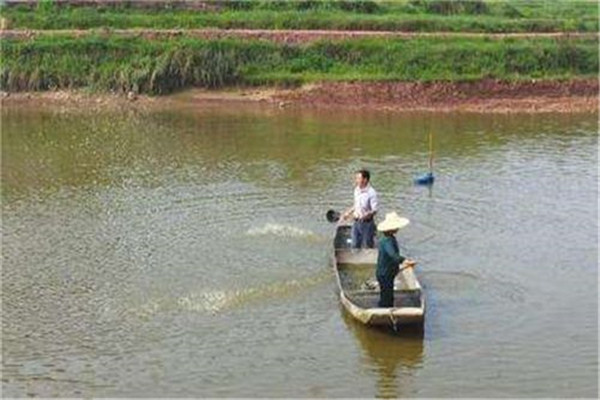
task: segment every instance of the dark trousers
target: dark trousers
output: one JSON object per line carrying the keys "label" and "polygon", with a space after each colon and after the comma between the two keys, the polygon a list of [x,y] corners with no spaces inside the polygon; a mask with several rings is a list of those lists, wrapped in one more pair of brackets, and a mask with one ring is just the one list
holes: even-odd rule
{"label": "dark trousers", "polygon": [[363,247],[363,242],[366,248],[374,248],[375,223],[372,219],[369,221],[362,222],[360,221],[355,221],[352,226],[352,248],[359,248]]}
{"label": "dark trousers", "polygon": [[378,303],[379,307],[394,307],[394,277],[390,277],[376,276],[379,283],[380,289],[380,299]]}

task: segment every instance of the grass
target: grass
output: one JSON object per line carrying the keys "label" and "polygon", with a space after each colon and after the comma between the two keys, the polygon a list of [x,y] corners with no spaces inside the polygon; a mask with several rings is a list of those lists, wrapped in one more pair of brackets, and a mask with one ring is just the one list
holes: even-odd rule
{"label": "grass", "polygon": [[322,41],[301,45],[291,45],[255,40],[207,40],[180,38],[161,41],[140,38],[54,37],[43,36],[28,41],[11,39],[3,39],[0,63],[0,88],[10,91],[28,91],[84,87],[99,91],[133,91],[152,94],[163,94],[189,87],[218,88],[237,85],[296,85],[307,82],[348,80],[369,81],[459,81],[489,78],[505,80],[538,79],[566,79],[598,76],[598,39],[543,38],[490,40],[485,38],[457,39],[424,38],[414,39],[369,39],[338,41]]}
{"label": "grass", "polygon": [[541,0],[520,1],[498,0],[493,1],[473,0],[457,0],[451,1],[429,0],[378,1],[360,0],[330,1],[306,0],[289,1],[269,0],[208,1],[209,9],[201,11],[177,8],[166,2],[160,7],[142,8],[129,5],[59,6],[47,0],[35,6],[5,6],[0,8],[2,17],[6,19],[10,28],[29,29],[86,29],[104,27],[125,29],[130,28],[215,28],[380,30],[427,32],[432,31],[501,33],[508,32],[595,32],[599,30],[598,15],[598,5],[595,1]]}

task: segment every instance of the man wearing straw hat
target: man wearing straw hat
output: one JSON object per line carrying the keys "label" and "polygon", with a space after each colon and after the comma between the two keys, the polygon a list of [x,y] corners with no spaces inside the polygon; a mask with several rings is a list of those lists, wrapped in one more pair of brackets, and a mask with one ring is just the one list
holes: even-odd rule
{"label": "man wearing straw hat", "polygon": [[354,221],[352,227],[352,248],[360,248],[364,245],[368,248],[373,248],[374,244],[375,228],[374,217],[377,212],[378,204],[377,193],[370,183],[370,172],[364,168],[356,172],[355,177],[354,205],[343,213],[342,220],[348,219],[351,215]]}
{"label": "man wearing straw hat", "polygon": [[380,299],[378,305],[380,307],[394,307],[394,280],[400,269],[399,265],[404,264],[403,268],[414,267],[415,263],[413,260],[409,260],[399,254],[399,248],[398,243],[394,235],[402,228],[409,224],[409,220],[399,216],[396,212],[386,213],[385,219],[376,227],[378,231],[383,232],[383,236],[379,241],[378,255],[376,275],[380,288]]}

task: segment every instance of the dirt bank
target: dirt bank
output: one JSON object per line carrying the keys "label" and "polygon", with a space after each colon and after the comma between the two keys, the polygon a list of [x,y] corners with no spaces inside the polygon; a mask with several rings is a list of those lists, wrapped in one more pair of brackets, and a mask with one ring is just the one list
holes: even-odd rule
{"label": "dirt bank", "polygon": [[65,36],[80,37],[94,35],[113,37],[139,37],[147,39],[161,40],[178,37],[187,37],[203,39],[219,39],[228,38],[257,39],[288,43],[302,43],[325,39],[334,40],[369,38],[409,38],[426,37],[455,38],[484,37],[492,39],[519,38],[591,38],[598,37],[598,33],[563,32],[551,33],[528,32],[524,33],[483,33],[431,32],[370,31],[342,30],[288,30],[266,29],[146,29],[118,29],[98,28],[100,29],[79,30],[75,29],[67,30],[34,30],[22,29],[14,30],[6,29],[0,30],[0,38],[29,39],[41,36]]}
{"label": "dirt bank", "polygon": [[551,81],[533,81],[513,83],[492,80],[464,83],[413,83],[395,82],[373,83],[329,83],[313,87],[307,90],[301,90],[275,95],[276,100],[313,107],[324,107],[365,108],[402,111],[408,110],[455,111],[496,112],[589,112],[598,110],[598,80],[591,79],[561,82]]}
{"label": "dirt bank", "polygon": [[460,111],[494,113],[523,112],[527,113],[548,112],[598,112],[599,102],[598,96],[599,86],[597,79],[562,81],[532,81],[513,83],[492,80],[464,83],[410,83],[402,82],[320,83],[293,89],[269,88],[243,88],[215,91],[194,89],[173,95],[157,97],[117,94],[91,94],[80,91],[71,91],[24,93],[2,93],[2,105],[61,107],[65,109],[91,109],[162,108],[185,106],[201,107],[209,105],[252,104],[268,108],[355,109],[397,111],[440,111],[447,112]]}

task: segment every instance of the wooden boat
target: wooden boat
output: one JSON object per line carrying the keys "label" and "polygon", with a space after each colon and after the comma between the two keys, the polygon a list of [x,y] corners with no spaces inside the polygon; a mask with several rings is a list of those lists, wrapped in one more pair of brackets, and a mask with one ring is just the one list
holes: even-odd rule
{"label": "wooden boat", "polygon": [[354,318],[366,325],[385,326],[397,329],[404,325],[422,325],[424,321],[425,309],[425,300],[422,288],[412,268],[406,268],[401,270],[396,277],[394,291],[394,307],[387,308],[377,307],[380,295],[379,286],[375,277],[378,249],[351,249],[351,225],[342,222],[336,226],[336,233],[334,239],[334,249],[332,257],[332,262],[336,277],[342,305]]}

